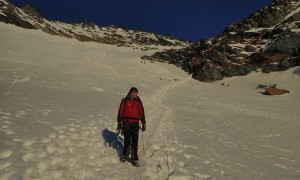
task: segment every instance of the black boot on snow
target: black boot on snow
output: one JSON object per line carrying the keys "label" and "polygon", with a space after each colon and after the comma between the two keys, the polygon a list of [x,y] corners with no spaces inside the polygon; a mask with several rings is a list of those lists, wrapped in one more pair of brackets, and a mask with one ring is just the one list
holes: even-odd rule
{"label": "black boot on snow", "polygon": [[140,166],[139,161],[137,160],[133,160],[132,163],[133,166],[138,167]]}
{"label": "black boot on snow", "polygon": [[127,159],[127,157],[126,156],[122,156],[121,158],[120,156],[120,160],[121,162],[125,162]]}

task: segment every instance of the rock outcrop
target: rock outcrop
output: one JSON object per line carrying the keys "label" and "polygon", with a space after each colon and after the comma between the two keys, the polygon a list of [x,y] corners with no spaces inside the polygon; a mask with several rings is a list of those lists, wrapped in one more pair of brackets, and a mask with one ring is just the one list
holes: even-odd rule
{"label": "rock outcrop", "polygon": [[264,94],[267,95],[280,95],[287,94],[290,92],[287,90],[279,89],[271,87],[267,88],[266,87]]}
{"label": "rock outcrop", "polygon": [[16,7],[7,0],[0,0],[0,22],[6,22],[4,23],[14,24],[23,28],[32,29],[40,29],[45,32],[54,35],[70,38],[74,38],[80,41],[89,41],[109,44],[121,46],[125,46],[137,48],[141,48],[144,50],[154,49],[159,46],[166,49],[174,48],[178,49],[190,45],[189,41],[178,40],[169,35],[160,35],[148,32],[137,30],[133,30],[127,29],[123,27],[117,26],[109,26],[105,27],[97,25],[93,23],[85,22],[78,22],[70,24],[65,23],[61,22],[48,20],[42,17],[38,11],[31,5],[27,5],[20,9]]}
{"label": "rock outcrop", "polygon": [[221,34],[214,38],[208,39],[203,39],[185,48],[177,50],[169,50],[155,53],[151,56],[144,56],[143,59],[147,59],[170,63],[180,67],[187,72],[194,78],[201,81],[210,82],[223,79],[225,77],[238,76],[242,76],[259,69],[266,73],[274,71],[283,71],[295,66],[300,66],[300,2],[296,0],[274,0],[272,4],[254,13],[240,22],[228,26]]}

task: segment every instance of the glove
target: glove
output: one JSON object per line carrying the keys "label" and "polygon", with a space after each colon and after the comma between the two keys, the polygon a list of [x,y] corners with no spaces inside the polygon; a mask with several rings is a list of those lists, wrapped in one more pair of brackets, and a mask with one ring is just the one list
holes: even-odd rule
{"label": "glove", "polygon": [[117,129],[119,131],[123,129],[123,126],[121,122],[118,122]]}
{"label": "glove", "polygon": [[121,122],[118,122],[117,129],[118,134],[124,135],[123,134],[123,126]]}
{"label": "glove", "polygon": [[144,132],[146,129],[146,123],[143,123],[142,126],[142,131]]}

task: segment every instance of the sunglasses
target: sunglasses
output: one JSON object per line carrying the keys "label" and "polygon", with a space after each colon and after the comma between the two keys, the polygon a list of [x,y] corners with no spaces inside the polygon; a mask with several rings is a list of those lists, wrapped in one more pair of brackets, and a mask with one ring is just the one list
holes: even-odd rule
{"label": "sunglasses", "polygon": [[131,93],[136,92],[137,94],[137,91],[133,90],[135,91],[131,91]]}

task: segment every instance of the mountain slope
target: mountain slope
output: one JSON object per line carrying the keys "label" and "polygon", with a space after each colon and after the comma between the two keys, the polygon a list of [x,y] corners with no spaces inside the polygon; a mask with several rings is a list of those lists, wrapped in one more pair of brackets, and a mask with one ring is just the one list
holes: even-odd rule
{"label": "mountain slope", "polygon": [[[300,174],[299,133],[300,125],[300,103],[299,68],[293,68],[284,72],[274,72],[267,75],[260,73],[251,73],[248,77],[228,78],[222,81],[231,86],[222,86],[218,83],[203,83],[190,78],[185,72],[174,66],[166,63],[140,63],[139,57],[144,54],[151,54],[151,51],[90,42],[81,42],[76,40],[50,35],[41,31],[26,29],[0,22],[0,138],[0,180],[23,179],[76,180],[121,179],[199,179],[203,180],[222,179],[251,180],[255,179],[272,180],[299,180]],[[137,169],[128,162],[120,163],[118,157],[122,153],[123,137],[116,133],[116,117],[121,100],[133,85],[139,89],[139,95],[144,104],[148,130],[140,134],[139,153],[141,166]],[[273,84],[275,79],[279,87],[286,87],[292,93],[282,96],[261,96],[261,89],[254,89],[259,84]]]}
{"label": "mountain slope", "polygon": [[29,5],[24,6],[22,9],[16,7],[12,4],[5,0],[0,0],[0,22],[10,23],[24,28],[35,29],[40,29],[45,32],[54,35],[70,38],[74,38],[80,41],[89,41],[116,45],[121,46],[139,47],[143,46],[144,50],[150,49],[154,49],[158,46],[162,46],[164,48],[181,48],[186,46],[190,44],[189,42],[177,40],[170,36],[158,35],[153,33],[145,32],[138,30],[128,30],[124,28],[120,27],[113,26],[103,27],[97,25],[93,23],[82,22],[70,24],[65,23],[56,21],[51,21],[44,18],[39,14],[39,12]]}
{"label": "mountain slope", "polygon": [[296,66],[300,66],[300,2],[295,0],[274,0],[272,4],[254,13],[242,21],[228,26],[219,36],[209,39],[204,39],[186,48],[178,50],[169,50],[162,52],[158,52],[151,56],[145,56],[144,59],[163,61],[175,64],[191,74],[196,79],[203,81],[211,81],[220,80],[226,77],[241,75],[245,75],[259,68],[263,68],[263,72],[280,71]]}

